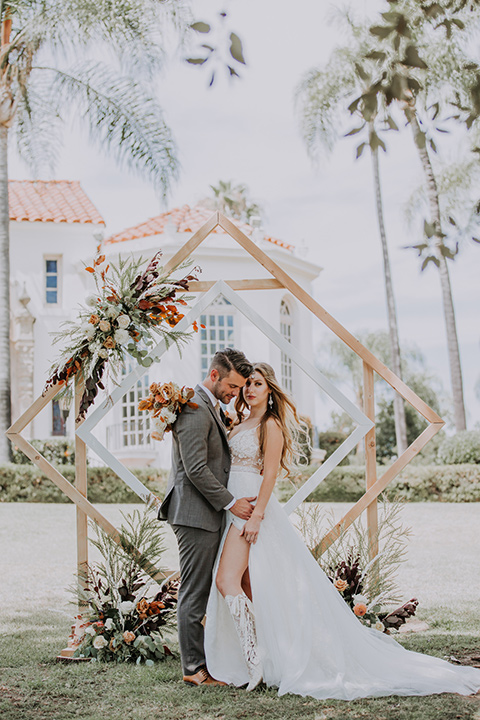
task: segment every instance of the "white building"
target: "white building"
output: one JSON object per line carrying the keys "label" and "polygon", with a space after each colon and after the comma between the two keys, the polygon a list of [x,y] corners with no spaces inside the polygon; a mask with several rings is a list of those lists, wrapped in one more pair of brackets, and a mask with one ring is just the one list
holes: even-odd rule
{"label": "white building", "polygon": [[[75,308],[89,291],[89,277],[84,268],[91,260],[104,227],[103,220],[77,183],[12,182],[11,187],[12,248],[11,259],[14,375],[13,380],[14,418],[42,392],[49,368],[56,355],[48,333],[56,330],[63,319],[75,317]],[[145,414],[137,411],[138,400],[147,394],[150,382],[170,380],[193,386],[204,376],[212,355],[219,349],[228,346],[242,349],[250,360],[270,362],[284,386],[293,393],[302,415],[314,418],[314,395],[311,381],[225,298],[218,298],[199,319],[205,326],[185,348],[180,359],[177,349],[171,349],[111,411],[97,428],[98,436],[117,457],[129,465],[157,464],[168,466],[169,442],[150,442]],[[129,255],[150,259],[160,249],[166,262],[213,213],[205,208],[184,206],[167,212],[105,239],[102,248],[110,262]],[[241,291],[241,297],[299,350],[305,358],[312,360],[311,314],[288,292],[276,290]],[[192,263],[201,268],[200,280],[267,278],[269,273],[219,227],[194,252]],[[265,235],[262,231],[241,223],[240,228],[308,292],[321,269],[299,255],[292,245]],[[72,421],[70,417],[65,429],[59,408],[55,404],[35,419],[31,437],[44,438],[67,433]]]}

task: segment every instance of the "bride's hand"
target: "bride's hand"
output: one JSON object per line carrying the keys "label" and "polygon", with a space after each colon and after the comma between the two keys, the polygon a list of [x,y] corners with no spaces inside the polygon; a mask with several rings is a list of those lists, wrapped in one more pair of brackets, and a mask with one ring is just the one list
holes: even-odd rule
{"label": "bride's hand", "polygon": [[255,544],[257,540],[260,528],[262,517],[258,515],[254,512],[244,525],[242,530],[239,536],[244,536],[245,540],[250,544]]}

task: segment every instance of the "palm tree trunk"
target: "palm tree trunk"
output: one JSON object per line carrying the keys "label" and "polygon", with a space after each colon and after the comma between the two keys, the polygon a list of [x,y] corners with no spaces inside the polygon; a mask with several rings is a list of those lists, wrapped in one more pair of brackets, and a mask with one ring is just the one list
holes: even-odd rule
{"label": "palm tree trunk", "polygon": [[0,123],[0,259],[0,394],[0,462],[8,462],[11,458],[11,452],[10,443],[5,434],[11,423],[10,354],[10,277],[9,246],[9,216],[8,193],[8,167],[7,163],[8,147],[8,128]]}
{"label": "palm tree trunk", "polygon": [[456,431],[459,432],[466,429],[466,419],[464,402],[462,373],[454,307],[448,268],[446,259],[441,251],[443,242],[440,208],[437,184],[428,152],[420,126],[414,108],[406,112],[407,118],[410,122],[425,176],[427,195],[430,208],[430,218],[436,230],[435,240],[436,252],[439,263],[439,271],[447,340],[454,411],[454,419]]}
{"label": "palm tree trunk", "polygon": [[[383,211],[379,166],[378,148],[371,149],[377,216],[382,249],[387,310],[390,345],[392,360],[392,368],[395,374],[401,378],[401,359],[399,339],[397,318],[392,279]],[[404,400],[396,391],[393,399],[397,450],[397,454],[400,455],[408,448]]]}

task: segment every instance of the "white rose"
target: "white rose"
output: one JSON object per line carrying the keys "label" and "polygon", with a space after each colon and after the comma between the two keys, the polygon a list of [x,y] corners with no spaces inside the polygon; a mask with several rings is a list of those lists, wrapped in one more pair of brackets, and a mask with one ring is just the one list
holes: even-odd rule
{"label": "white rose", "polygon": [[88,340],[93,340],[96,330],[95,331],[95,326],[91,324],[87,324],[89,325],[84,329],[86,336]]}
{"label": "white rose", "polygon": [[119,344],[124,345],[122,344],[127,344],[130,340],[131,339],[129,334],[126,330],[122,329],[120,329],[115,331],[114,336],[115,341]]}
{"label": "white rose", "polygon": [[368,606],[368,600],[364,595],[358,594],[353,596],[353,600],[354,604],[357,604],[362,603]]}
{"label": "white rose", "polygon": [[109,353],[108,355],[108,350],[104,348],[101,348],[98,352],[99,357],[100,357],[103,359],[108,359]]}
{"label": "white rose", "polygon": [[111,319],[115,319],[119,315],[119,311],[116,307],[112,306],[108,306],[106,310],[105,309],[105,314]]}
{"label": "white rose", "polygon": [[93,645],[96,649],[100,649],[106,646],[107,645],[107,641],[106,640],[102,635],[98,635],[93,641]]}
{"label": "white rose", "polygon": [[130,601],[122,601],[119,606],[120,611],[125,614],[130,612],[133,608],[134,607],[134,603]]}
{"label": "white rose", "polygon": [[107,618],[105,622],[105,628],[106,630],[110,630],[112,629],[114,625],[113,620],[112,618]]}
{"label": "white rose", "polygon": [[85,634],[92,635],[93,637],[96,633],[95,628],[91,625],[89,625],[89,626],[85,628]]}
{"label": "white rose", "polygon": [[384,632],[385,628],[383,624],[380,620],[377,620],[377,621],[374,626],[376,630],[380,632]]}
{"label": "white rose", "polygon": [[167,409],[162,410],[162,415],[165,423],[169,425],[173,423],[176,419],[176,414]]}
{"label": "white rose", "polygon": [[85,301],[88,306],[92,307],[96,306],[98,301],[96,296],[92,294],[91,294],[89,295],[88,295]]}
{"label": "white rose", "polygon": [[124,314],[117,316],[117,323],[120,329],[125,329],[129,326],[131,321],[128,315]]}

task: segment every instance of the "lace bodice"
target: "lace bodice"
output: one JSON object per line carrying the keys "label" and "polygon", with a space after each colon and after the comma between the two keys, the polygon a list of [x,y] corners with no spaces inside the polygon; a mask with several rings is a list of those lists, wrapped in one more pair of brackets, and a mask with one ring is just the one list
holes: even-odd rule
{"label": "lace bodice", "polygon": [[258,426],[239,431],[229,440],[229,444],[231,452],[232,470],[238,470],[254,472],[261,472],[262,466],[257,430]]}

